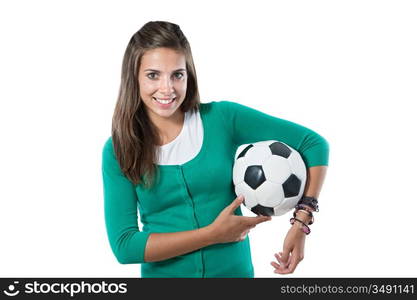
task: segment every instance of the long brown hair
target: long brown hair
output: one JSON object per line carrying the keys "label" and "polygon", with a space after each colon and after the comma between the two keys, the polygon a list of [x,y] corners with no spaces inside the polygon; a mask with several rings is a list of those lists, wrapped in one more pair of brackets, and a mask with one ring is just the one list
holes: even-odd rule
{"label": "long brown hair", "polygon": [[135,185],[143,183],[146,188],[153,185],[156,173],[157,146],[159,142],[159,136],[156,128],[148,116],[140,95],[138,78],[141,59],[147,50],[163,47],[182,52],[185,56],[187,76],[187,88],[185,98],[180,108],[182,112],[199,109],[200,103],[196,73],[190,46],[179,25],[164,21],[152,21],[147,23],[131,37],[124,54],[122,66],[121,82],[117,101],[112,120],[112,139],[115,155],[125,176]]}

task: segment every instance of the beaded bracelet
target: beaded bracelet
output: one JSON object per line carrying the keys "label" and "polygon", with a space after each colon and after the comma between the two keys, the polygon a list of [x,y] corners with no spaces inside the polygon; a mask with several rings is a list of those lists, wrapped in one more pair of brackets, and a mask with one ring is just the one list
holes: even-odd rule
{"label": "beaded bracelet", "polygon": [[293,217],[296,218],[296,216],[297,212],[301,212],[308,215],[311,218],[308,225],[312,225],[314,222],[314,217],[311,211],[310,211],[303,209],[296,209],[293,213]]}
{"label": "beaded bracelet", "polygon": [[314,211],[318,212],[319,210],[318,204],[318,200],[316,198],[308,196],[302,196],[302,197],[297,204],[303,204],[308,206],[314,210]]}
{"label": "beaded bracelet", "polygon": [[313,217],[313,210],[311,210],[311,208],[303,206],[304,205],[296,205],[295,208],[296,213],[298,211],[304,211],[309,214],[310,217]]}
{"label": "beaded bracelet", "polygon": [[309,212],[316,212],[313,208],[307,205],[303,204],[297,204],[295,207],[295,209],[301,209],[305,210]]}
{"label": "beaded bracelet", "polygon": [[303,226],[301,228],[303,232],[307,235],[310,234],[311,230],[310,230],[309,226],[302,221],[296,218],[292,218],[291,217],[290,222],[292,226],[295,222],[295,221],[300,222]]}

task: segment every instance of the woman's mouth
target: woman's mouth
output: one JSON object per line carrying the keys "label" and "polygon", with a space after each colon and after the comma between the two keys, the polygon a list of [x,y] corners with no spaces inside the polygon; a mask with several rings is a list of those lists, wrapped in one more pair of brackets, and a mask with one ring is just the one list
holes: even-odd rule
{"label": "woman's mouth", "polygon": [[175,98],[164,100],[166,99],[161,99],[153,97],[152,97],[154,101],[158,104],[159,107],[164,108],[169,108],[172,103],[173,103],[175,99],[176,101],[176,97],[173,97]]}

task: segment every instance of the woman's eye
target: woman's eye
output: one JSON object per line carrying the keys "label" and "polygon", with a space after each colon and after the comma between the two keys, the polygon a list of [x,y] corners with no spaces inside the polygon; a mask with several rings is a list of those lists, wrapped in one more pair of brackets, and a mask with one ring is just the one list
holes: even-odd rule
{"label": "woman's eye", "polygon": [[181,79],[184,75],[185,74],[180,73],[176,73],[175,75],[177,79]]}
{"label": "woman's eye", "polygon": [[[150,79],[156,79],[157,77],[157,73],[148,73],[147,76]],[[184,77],[184,74],[182,73],[175,73],[174,75],[176,79],[180,79]]]}

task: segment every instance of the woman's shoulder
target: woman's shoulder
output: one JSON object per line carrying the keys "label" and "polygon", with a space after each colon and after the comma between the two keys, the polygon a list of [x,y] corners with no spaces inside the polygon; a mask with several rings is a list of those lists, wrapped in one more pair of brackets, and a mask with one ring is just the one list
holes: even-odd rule
{"label": "woman's shoulder", "polygon": [[200,108],[203,113],[213,112],[211,113],[219,113],[225,115],[229,115],[230,113],[234,113],[237,111],[243,111],[250,108],[246,106],[234,101],[226,100],[219,100],[217,101],[213,101],[205,103],[201,103],[201,104]]}
{"label": "woman's shoulder", "polygon": [[218,106],[226,106],[235,103],[235,102],[228,100],[213,100],[215,101],[204,102],[206,103],[201,103],[201,106],[209,107]]}
{"label": "woman's shoulder", "polygon": [[215,100],[217,101],[212,101],[204,103],[201,103],[200,106],[201,111],[215,111],[222,110],[220,111],[228,110],[237,106],[239,106],[239,104],[235,102],[227,100]]}
{"label": "woman's shoulder", "polygon": [[106,156],[110,155],[114,156],[114,151],[112,139],[112,136],[106,138],[103,144],[102,153],[104,157],[108,157]]}
{"label": "woman's shoulder", "polygon": [[111,147],[111,148],[113,147],[112,140],[112,136],[108,136],[110,137],[105,138],[104,142],[103,146],[104,144],[104,148],[108,148]]}

